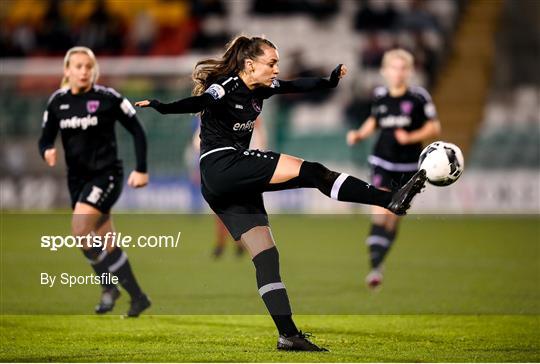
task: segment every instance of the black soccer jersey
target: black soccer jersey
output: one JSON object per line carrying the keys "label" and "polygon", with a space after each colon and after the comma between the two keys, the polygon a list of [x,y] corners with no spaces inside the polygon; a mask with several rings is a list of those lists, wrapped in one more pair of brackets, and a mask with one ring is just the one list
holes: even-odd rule
{"label": "black soccer jersey", "polygon": [[255,121],[261,112],[263,104],[263,94],[258,91],[260,89],[250,90],[239,77],[234,81],[238,82],[238,87],[233,91],[226,95],[224,88],[220,85],[227,81],[229,77],[217,81],[204,92],[211,95],[214,99],[219,100],[208,107],[201,113],[201,154],[216,148],[230,146],[240,149],[248,149],[254,128]]}
{"label": "black soccer jersey", "polygon": [[52,148],[57,134],[60,129],[65,155],[65,159],[69,175],[92,176],[112,168],[121,168],[122,164],[117,155],[117,144],[114,126],[117,120],[134,136],[137,165],[136,170],[140,172],[146,172],[146,138],[144,130],[137,118],[134,109],[128,100],[111,88],[95,85],[87,92],[73,95],[69,89],[61,89],[52,94],[49,100],[47,108],[43,116],[42,135],[39,141],[39,147],[42,157],[47,149]]}
{"label": "black soccer jersey", "polygon": [[373,152],[368,161],[372,164],[393,171],[403,172],[415,170],[418,159],[422,149],[422,144],[418,143],[406,145],[399,144],[394,135],[395,130],[401,128],[409,132],[419,129],[429,120],[436,119],[436,111],[428,92],[424,88],[412,86],[400,97],[392,97],[386,87],[375,88],[371,114],[376,120],[377,128],[381,130]]}
{"label": "black soccer jersey", "polygon": [[201,156],[212,150],[225,147],[232,147],[238,149],[248,149],[254,127],[255,121],[262,109],[264,100],[275,94],[316,91],[336,87],[339,81],[338,76],[341,66],[340,64],[332,73],[330,79],[320,78],[304,78],[288,81],[274,80],[270,87],[260,87],[250,90],[238,75],[232,74],[217,80],[209,86],[202,95],[187,98],[170,103],[162,103],[157,100],[152,100],[149,105],[164,114],[197,112],[201,111]]}

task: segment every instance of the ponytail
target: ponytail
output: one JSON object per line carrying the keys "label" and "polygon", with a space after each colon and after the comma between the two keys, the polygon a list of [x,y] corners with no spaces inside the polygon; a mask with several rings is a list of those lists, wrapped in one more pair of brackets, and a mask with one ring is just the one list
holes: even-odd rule
{"label": "ponytail", "polygon": [[275,45],[271,42],[261,37],[254,37],[250,38],[245,36],[237,36],[226,45],[226,50],[223,56],[219,59],[206,59],[198,62],[194,69],[192,77],[195,84],[193,91],[193,95],[200,95],[214,82],[219,78],[232,73],[237,73],[244,69],[244,61],[247,59],[254,59],[260,56],[264,53],[263,46],[267,46],[276,49]]}

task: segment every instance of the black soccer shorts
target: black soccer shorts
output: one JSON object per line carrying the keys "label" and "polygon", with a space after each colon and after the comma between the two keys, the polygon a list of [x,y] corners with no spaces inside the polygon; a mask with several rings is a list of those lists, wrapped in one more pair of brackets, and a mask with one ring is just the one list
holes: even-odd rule
{"label": "black soccer shorts", "polygon": [[379,188],[387,189],[391,191],[396,191],[409,181],[416,172],[416,171],[399,172],[387,170],[379,166],[372,166],[371,179],[371,184],[376,187]]}
{"label": "black soccer shorts", "polygon": [[235,240],[239,240],[242,234],[257,226],[269,226],[267,213],[265,209],[262,194],[268,187],[278,162],[280,154],[269,151],[227,149],[229,150],[221,150],[203,155],[200,162],[201,178],[201,189],[203,196],[211,208],[221,219]]}
{"label": "black soccer shorts", "polygon": [[68,175],[68,186],[71,198],[72,210],[78,202],[88,204],[94,207],[103,213],[109,213],[109,212],[120,196],[123,184],[123,173],[121,169],[111,169],[113,170],[103,172],[96,176],[90,177],[85,177]]}

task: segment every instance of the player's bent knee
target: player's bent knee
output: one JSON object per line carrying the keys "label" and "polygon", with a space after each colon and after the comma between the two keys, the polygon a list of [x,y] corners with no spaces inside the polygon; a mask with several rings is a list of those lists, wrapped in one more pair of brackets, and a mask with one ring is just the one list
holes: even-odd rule
{"label": "player's bent knee", "polygon": [[334,183],[340,175],[339,173],[330,170],[320,163],[314,162],[304,161],[301,167],[299,175],[300,183],[303,185],[311,185],[318,188],[320,191],[329,196]]}
{"label": "player's bent knee", "polygon": [[303,160],[299,158],[284,154],[281,154],[278,161],[276,168],[272,177],[269,184],[274,184],[286,182],[296,177],[300,174],[300,170],[303,163]]}

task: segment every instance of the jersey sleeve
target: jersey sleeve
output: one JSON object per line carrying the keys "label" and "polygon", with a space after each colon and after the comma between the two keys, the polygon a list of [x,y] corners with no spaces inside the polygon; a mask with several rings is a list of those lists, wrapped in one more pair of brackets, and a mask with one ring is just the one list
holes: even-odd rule
{"label": "jersey sleeve", "polygon": [[172,102],[168,103],[163,103],[155,99],[151,100],[149,106],[153,108],[157,111],[162,114],[180,114],[197,113],[202,111],[206,107],[210,105],[215,102],[215,101],[211,95],[207,93],[203,93],[202,95],[189,97]]}
{"label": "jersey sleeve", "polygon": [[376,100],[373,99],[371,102],[370,107],[370,113],[369,117],[371,117],[375,119],[376,126],[378,129],[379,125],[379,118],[377,113],[378,107]]}
{"label": "jersey sleeve", "polygon": [[383,104],[381,101],[383,97],[387,95],[388,91],[385,87],[379,86],[380,87],[376,87],[373,91],[370,108],[370,117],[371,117],[375,118],[377,127],[379,127],[379,113],[381,109],[381,105]]}
{"label": "jersey sleeve", "polygon": [[219,79],[215,82],[210,85],[204,92],[204,94],[210,95],[214,101],[218,101],[222,99],[229,94],[235,91],[240,85],[240,81],[238,76],[231,76],[225,77]]}
{"label": "jersey sleeve", "polygon": [[147,172],[147,144],[146,133],[143,126],[140,122],[136,115],[136,111],[128,99],[119,95],[115,95],[116,111],[117,119],[123,126],[133,137],[136,160],[136,166],[135,170],[138,172],[145,173]]}
{"label": "jersey sleeve", "polygon": [[59,122],[57,117],[54,111],[53,106],[55,102],[54,98],[48,101],[47,109],[43,112],[42,125],[42,131],[41,136],[38,142],[39,153],[43,159],[46,150],[54,147],[55,140],[59,130]]}
{"label": "jersey sleeve", "polygon": [[274,79],[270,87],[263,87],[258,90],[258,94],[261,98],[266,99],[277,94],[300,93],[323,90],[335,87],[331,83],[328,79],[322,78],[311,77],[307,78],[301,78],[289,81]]}
{"label": "jersey sleeve", "polygon": [[370,117],[373,117],[377,119],[378,109],[378,104],[376,99],[372,99],[370,105]]}
{"label": "jersey sleeve", "polygon": [[163,103],[157,100],[153,100],[150,102],[150,106],[162,114],[174,114],[197,113],[203,111],[206,107],[219,102],[227,95],[235,91],[239,85],[239,80],[238,76],[230,76],[232,77],[223,78],[210,85],[201,95],[189,97],[169,103]]}
{"label": "jersey sleeve", "polygon": [[329,78],[311,77],[301,78],[289,81],[274,79],[270,87],[265,87],[260,89],[259,97],[264,98],[268,98],[273,95],[277,94],[300,93],[323,90],[337,87],[341,76],[340,75],[342,71],[343,64],[339,64],[332,71]]}
{"label": "jersey sleeve", "polygon": [[437,119],[437,113],[436,108],[433,102],[430,94],[423,88],[417,87],[415,90],[419,97],[419,112],[420,118],[423,122],[431,120]]}

